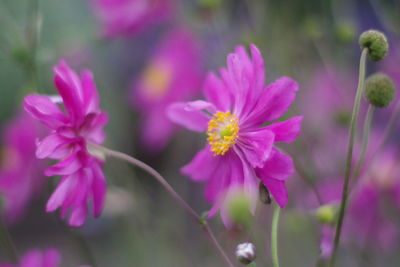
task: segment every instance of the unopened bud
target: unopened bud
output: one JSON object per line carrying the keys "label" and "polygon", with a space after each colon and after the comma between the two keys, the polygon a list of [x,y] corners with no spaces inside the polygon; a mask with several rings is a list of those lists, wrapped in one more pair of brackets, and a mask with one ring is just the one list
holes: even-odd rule
{"label": "unopened bud", "polygon": [[388,42],[386,37],[383,33],[376,30],[369,30],[364,32],[360,35],[359,42],[359,43],[362,49],[367,48],[368,48],[368,55],[370,59],[374,61],[378,61],[384,58],[386,55],[388,51]]}
{"label": "unopened bud", "polygon": [[263,183],[261,182],[259,186],[259,193],[260,201],[265,204],[271,204],[272,200],[269,191]]}
{"label": "unopened bud", "polygon": [[252,243],[246,242],[247,243],[242,243],[237,246],[236,251],[236,256],[238,260],[239,261],[244,264],[249,264],[253,262],[255,260],[256,256],[256,249],[254,245]]}
{"label": "unopened bud", "polygon": [[252,217],[251,213],[250,212],[250,200],[243,194],[238,194],[231,197],[228,204],[228,209],[229,215],[234,224],[241,225],[247,225],[249,224]]}
{"label": "unopened bud", "polygon": [[377,73],[372,75],[366,80],[365,95],[369,103],[376,107],[382,108],[388,106],[392,101],[394,97],[395,91],[395,86],[392,80],[386,75],[381,73]]}
{"label": "unopened bud", "polygon": [[356,30],[354,24],[347,22],[340,22],[336,27],[336,35],[339,41],[340,41],[343,43],[349,43],[353,41],[355,37]]}
{"label": "unopened bud", "polygon": [[316,217],[319,222],[323,224],[332,224],[336,221],[337,211],[337,207],[336,205],[328,204],[319,207],[316,212]]}

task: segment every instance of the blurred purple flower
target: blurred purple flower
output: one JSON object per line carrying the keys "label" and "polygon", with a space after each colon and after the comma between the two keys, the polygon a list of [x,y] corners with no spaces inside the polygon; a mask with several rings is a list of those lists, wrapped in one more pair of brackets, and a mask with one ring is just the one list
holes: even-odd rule
{"label": "blurred purple flower", "polygon": [[92,5],[95,12],[102,25],[102,33],[107,37],[112,37],[120,35],[130,35],[141,31],[153,24],[161,22],[172,16],[173,7],[172,6],[172,0],[92,0]]}
{"label": "blurred purple flower", "polygon": [[24,213],[32,198],[41,187],[44,178],[42,174],[43,166],[35,156],[35,140],[40,134],[40,128],[38,124],[24,112],[21,112],[9,123],[5,127],[3,138],[3,157],[0,172],[0,194],[4,200],[4,207],[5,217],[8,222],[14,222],[20,218]]}
{"label": "blurred purple flower", "polygon": [[[88,143],[101,144],[105,138],[103,129],[107,121],[107,115],[99,108],[99,98],[91,71],[83,71],[81,81],[77,74],[69,68],[65,61],[61,60],[59,64],[54,68],[55,76],[55,84],[61,97],[55,97],[33,94],[25,97],[25,110],[33,117],[38,120],[50,129],[50,134],[37,144],[36,156],[41,159],[45,158],[60,159],[58,163],[46,169],[44,173],[48,176],[62,175],[60,182],[47,203],[46,211],[51,212],[61,207],[61,216],[65,217],[67,210],[71,209],[69,224],[73,226],[79,226],[83,224],[87,216],[88,203],[91,198],[93,202],[93,210],[94,216],[99,216],[103,207],[106,188],[106,182],[102,170],[103,160],[90,154],[87,147]],[[57,101],[64,104],[65,113],[56,105]]]}
{"label": "blurred purple flower", "polygon": [[0,267],[58,267],[60,263],[61,257],[60,253],[55,249],[50,248],[43,251],[43,252],[39,250],[35,249],[29,251],[24,255],[20,261],[20,263],[16,265],[10,264],[0,264]]}
{"label": "blurred purple flower", "polygon": [[156,50],[138,81],[133,84],[132,89],[132,102],[135,108],[140,111],[142,115],[141,138],[146,147],[153,151],[157,151],[163,148],[177,129],[176,125],[167,119],[165,112],[167,106],[173,102],[189,100],[199,93],[203,76],[201,65],[199,62],[201,61],[200,48],[192,33],[185,29],[179,28],[169,33]]}
{"label": "blurred purple flower", "polygon": [[248,55],[244,47],[237,47],[235,53],[229,55],[227,59],[227,69],[223,68],[219,71],[222,79],[211,73],[206,80],[204,91],[207,101],[200,100],[186,103],[176,103],[171,105],[168,110],[168,115],[171,120],[186,127],[191,130],[201,132],[207,132],[208,138],[208,143],[205,148],[196,154],[192,162],[182,168],[182,172],[196,181],[206,181],[208,184],[205,191],[206,199],[214,204],[208,216],[213,216],[223,205],[225,194],[230,187],[240,185],[250,200],[253,213],[258,195],[259,179],[264,183],[280,206],[286,206],[288,197],[285,186],[285,181],[294,171],[292,159],[274,146],[275,142],[291,142],[299,135],[302,117],[297,116],[285,121],[273,123],[263,128],[264,123],[276,120],[286,111],[294,100],[298,89],[298,84],[289,78],[285,77],[279,79],[269,86],[265,86],[264,64],[261,53],[256,46],[251,45],[251,59]]}

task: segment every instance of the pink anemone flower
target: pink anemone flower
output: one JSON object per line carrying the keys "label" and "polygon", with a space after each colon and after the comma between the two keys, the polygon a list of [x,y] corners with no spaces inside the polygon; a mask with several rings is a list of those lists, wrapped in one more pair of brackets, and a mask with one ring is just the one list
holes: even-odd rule
{"label": "pink anemone flower", "polygon": [[179,101],[186,101],[197,95],[200,91],[203,74],[200,62],[201,58],[199,45],[191,32],[183,28],[179,28],[168,33],[166,37],[160,44],[151,58],[140,78],[133,84],[132,91],[132,102],[135,108],[141,112],[141,138],[147,149],[156,152],[164,148],[177,129],[176,125],[167,119],[165,112],[166,108],[172,103]]}
{"label": "pink anemone flower", "polygon": [[98,18],[102,24],[102,32],[107,37],[112,37],[120,35],[126,35],[138,33],[151,25],[164,21],[172,15],[172,0],[92,0],[93,8]]}
{"label": "pink anemone flower", "polygon": [[266,122],[273,122],[285,113],[295,98],[298,84],[291,79],[286,77],[280,78],[266,87],[263,58],[260,52],[255,45],[251,45],[251,59],[243,46],[237,47],[235,53],[229,55],[227,59],[227,69],[223,68],[219,71],[222,78],[210,73],[204,85],[204,93],[207,101],[200,100],[184,103],[174,103],[168,109],[168,115],[171,120],[186,127],[191,130],[201,132],[206,132],[208,142],[204,149],[197,153],[192,161],[182,168],[182,172],[193,180],[207,182],[205,193],[206,199],[214,204],[208,215],[213,216],[224,204],[226,192],[232,186],[242,185],[245,194],[250,198],[252,213],[254,211],[258,194],[259,180],[266,186],[278,204],[283,208],[287,203],[288,197],[285,185],[287,178],[293,174],[294,170],[292,159],[273,145],[278,142],[292,142],[299,134],[301,126],[302,116],[297,116],[285,121],[277,122],[264,126]]}
{"label": "pink anemone flower", "polygon": [[36,139],[42,132],[39,124],[24,112],[21,112],[9,123],[5,126],[3,138],[3,156],[0,169],[0,194],[4,200],[3,206],[5,219],[11,224],[23,216],[32,199],[41,188],[44,178],[42,174],[44,165],[35,157],[35,143]]}
{"label": "pink anemone flower", "polygon": [[61,257],[60,253],[55,249],[49,249],[42,251],[35,249],[28,251],[22,258],[19,264],[15,265],[11,264],[0,264],[0,267],[58,267],[60,263]]}
{"label": "pink anemone flower", "polygon": [[[54,82],[60,96],[53,97],[44,95],[33,94],[25,97],[25,110],[33,117],[49,128],[50,134],[37,144],[36,156],[41,159],[46,158],[61,160],[45,170],[45,176],[53,176],[58,175],[63,177],[47,203],[46,211],[52,212],[61,207],[61,216],[65,217],[70,209],[69,225],[74,226],[82,226],[87,216],[89,200],[92,200],[94,216],[99,216],[103,208],[106,188],[106,182],[102,170],[103,160],[89,153],[88,143],[100,144],[104,143],[105,135],[103,129],[107,121],[107,115],[99,108],[99,97],[91,71],[83,71],[81,79],[74,71],[69,68],[65,61],[61,60],[59,64],[54,68],[55,75]],[[57,103],[63,103],[65,113],[60,109]]]}

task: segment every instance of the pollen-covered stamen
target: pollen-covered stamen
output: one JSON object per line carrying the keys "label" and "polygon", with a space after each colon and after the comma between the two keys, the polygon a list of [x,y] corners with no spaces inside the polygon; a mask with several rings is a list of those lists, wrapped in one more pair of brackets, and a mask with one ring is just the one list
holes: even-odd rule
{"label": "pollen-covered stamen", "polygon": [[238,136],[239,129],[239,125],[238,116],[234,115],[229,112],[225,112],[217,111],[213,116],[210,122],[209,120],[207,133],[208,137],[208,141],[211,145],[211,149],[214,153],[214,155],[224,155],[229,149],[231,145],[235,144]]}

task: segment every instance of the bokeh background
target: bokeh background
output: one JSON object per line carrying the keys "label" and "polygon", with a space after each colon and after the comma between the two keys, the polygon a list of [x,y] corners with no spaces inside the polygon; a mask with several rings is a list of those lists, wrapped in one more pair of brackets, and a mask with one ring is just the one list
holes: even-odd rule
{"label": "bokeh background", "polygon": [[[199,212],[205,211],[211,207],[203,197],[203,186],[184,177],[179,171],[205,143],[205,135],[180,129],[163,148],[156,151],[148,148],[141,137],[142,120],[148,111],[138,107],[132,97],[136,81],[140,80],[150,59],[164,39],[174,28],[183,27],[194,36],[199,55],[192,64],[197,66],[203,79],[207,72],[216,70],[225,65],[226,56],[238,45],[256,44],[262,52],[265,61],[268,84],[281,76],[290,76],[301,84],[297,99],[287,116],[300,114],[305,116],[303,132],[295,143],[281,147],[294,157],[302,174],[296,174],[289,181],[289,204],[283,212],[280,224],[280,257],[282,266],[314,266],[321,264],[320,253],[321,225],[315,220],[314,190],[323,181],[338,182],[343,174],[346,143],[346,125],[357,83],[360,51],[357,38],[362,31],[372,28],[386,32],[390,45],[389,56],[381,63],[368,63],[368,72],[385,71],[395,79],[400,79],[400,62],[396,56],[399,51],[400,1],[356,0],[293,0],[289,1],[269,0],[175,0],[170,18],[147,26],[137,32],[105,37],[92,0],[0,0],[0,125],[3,133],[11,120],[20,112],[23,96],[33,92],[55,94],[52,67],[63,57],[75,70],[88,69],[93,71],[101,99],[102,108],[108,112],[110,121],[106,128],[107,136],[106,146],[133,155],[159,170],[179,193]],[[197,224],[149,175],[118,160],[110,159],[105,166],[108,188],[107,202],[102,217],[89,219],[83,228],[71,229],[54,213],[46,213],[44,207],[57,178],[44,178],[44,183],[31,199],[26,210],[18,219],[7,224],[18,250],[22,253],[31,248],[55,247],[61,251],[63,259],[62,267],[89,264],[93,257],[98,266],[172,266],[223,266],[221,260]],[[257,266],[272,266],[269,241],[272,206],[260,204],[250,227],[240,230],[226,230],[218,215],[209,222],[233,260],[235,247],[239,242],[253,241],[257,248]],[[389,246],[379,246],[366,234],[360,243],[348,238],[341,249],[338,266],[399,266],[399,260],[400,239],[396,238]],[[376,132],[381,133],[394,109],[377,111],[374,122]],[[391,148],[399,150],[398,131],[391,134]],[[398,210],[389,212],[396,230],[399,225]],[[332,97],[320,91],[330,86],[336,90]],[[202,81],[199,83],[192,97],[201,96]],[[6,162],[10,155],[4,152],[1,161]],[[372,229],[378,236],[380,229]],[[398,172],[393,179],[400,179]],[[164,131],[156,123],[155,128]]]}

